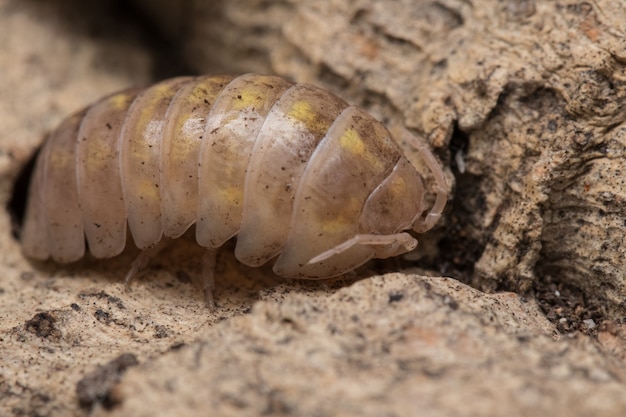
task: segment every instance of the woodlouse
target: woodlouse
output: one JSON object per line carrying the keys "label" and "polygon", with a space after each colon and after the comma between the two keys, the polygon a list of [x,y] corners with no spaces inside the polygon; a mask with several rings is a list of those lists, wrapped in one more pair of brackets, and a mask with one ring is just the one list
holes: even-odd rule
{"label": "woodlouse", "polygon": [[[96,259],[116,256],[125,248],[127,227],[137,247],[143,251],[130,270],[127,281],[146,263],[163,237],[176,239],[195,223],[197,243],[212,252],[236,235],[235,256],[244,264],[257,267],[277,257],[273,269],[279,276],[299,278],[327,278],[350,271],[372,258],[385,258],[411,251],[418,243],[407,231],[425,232],[438,221],[447,200],[444,173],[429,150],[405,129],[396,129],[403,139],[416,148],[435,178],[436,199],[429,212],[424,207],[425,188],[422,176],[405,157],[387,129],[366,112],[321,89],[307,84],[295,84],[279,77],[249,74],[237,77],[227,76],[182,77],[166,80],[144,90],[128,90],[109,96],[66,119],[47,139],[39,154],[31,182],[22,237],[24,253],[40,261],[50,258],[63,263],[79,260],[87,248]],[[210,296],[213,256],[205,256],[205,289]]]}

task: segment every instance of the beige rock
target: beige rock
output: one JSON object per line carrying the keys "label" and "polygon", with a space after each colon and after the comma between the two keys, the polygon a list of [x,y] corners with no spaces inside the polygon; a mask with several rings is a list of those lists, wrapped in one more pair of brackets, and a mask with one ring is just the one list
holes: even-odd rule
{"label": "beige rock", "polygon": [[200,333],[197,342],[129,370],[115,391],[122,404],[109,412],[102,410],[95,415],[109,416],[204,415],[237,416],[241,415],[358,416],[464,415],[497,416],[553,415],[558,416],[619,415],[626,411],[626,402],[622,394],[626,367],[614,358],[605,355],[594,341],[584,336],[555,341],[555,331],[533,304],[510,293],[486,295],[450,279],[390,274],[361,281],[330,296],[317,297],[291,293],[280,305],[274,302],[256,303],[251,314],[220,323]]}

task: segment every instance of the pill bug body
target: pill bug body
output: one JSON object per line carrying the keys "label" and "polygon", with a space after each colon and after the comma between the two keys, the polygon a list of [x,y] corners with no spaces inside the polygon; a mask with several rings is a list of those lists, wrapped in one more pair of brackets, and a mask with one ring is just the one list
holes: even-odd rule
{"label": "pill bug body", "polygon": [[[83,257],[87,247],[97,259],[118,255],[125,247],[128,228],[138,249],[147,250],[166,238],[178,238],[194,224],[198,244],[212,251],[236,235],[235,256],[244,264],[256,267],[275,258],[274,271],[284,277],[324,278],[350,271],[368,260],[396,255],[413,249],[417,243],[405,230],[426,231],[438,220],[446,200],[444,175],[427,148],[414,142],[436,179],[436,200],[429,213],[424,206],[425,187],[422,176],[405,157],[387,129],[366,112],[321,89],[305,84],[294,84],[279,77],[248,74],[237,77],[226,76],[182,77],[166,80],[144,90],[128,90],[107,97],[65,120],[47,139],[40,152],[32,178],[22,237],[24,253],[35,259],[71,262]],[[415,138],[403,131],[409,141]]]}

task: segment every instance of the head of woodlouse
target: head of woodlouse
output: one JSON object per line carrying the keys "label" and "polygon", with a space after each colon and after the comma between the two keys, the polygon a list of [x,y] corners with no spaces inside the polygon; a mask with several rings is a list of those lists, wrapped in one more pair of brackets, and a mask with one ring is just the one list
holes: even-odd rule
{"label": "head of woodlouse", "polygon": [[445,182],[440,168],[428,150],[403,129],[404,140],[415,145],[437,180],[436,204],[424,218],[424,196],[426,192],[423,177],[403,155],[389,131],[366,112],[315,86],[292,83],[279,77],[249,74],[237,77],[227,76],[182,77],[166,80],[144,90],[129,90],[107,97],[65,120],[45,143],[35,164],[22,239],[25,253],[34,258],[69,262],[80,258],[87,248],[97,258],[116,256],[125,248],[127,228],[138,248],[144,250],[158,244],[164,238],[177,238],[194,224],[198,244],[212,251],[236,236],[235,256],[245,265],[258,266],[275,258],[274,271],[283,277],[326,278],[350,271],[372,258],[384,258],[412,250],[418,242],[405,231],[423,232],[433,226],[445,204]]}
{"label": "head of woodlouse", "polygon": [[436,183],[436,201],[430,213],[425,205],[425,186],[423,177],[402,154],[396,140],[384,126],[359,107],[351,106],[343,109],[326,132],[324,137],[309,160],[295,196],[289,238],[273,269],[280,275],[312,278],[334,276],[353,269],[372,258],[387,258],[405,253],[415,248],[418,242],[407,231],[423,232],[431,228],[439,218],[447,197],[443,172],[428,149],[406,130],[400,128],[397,133],[422,153],[427,167],[433,167]]}

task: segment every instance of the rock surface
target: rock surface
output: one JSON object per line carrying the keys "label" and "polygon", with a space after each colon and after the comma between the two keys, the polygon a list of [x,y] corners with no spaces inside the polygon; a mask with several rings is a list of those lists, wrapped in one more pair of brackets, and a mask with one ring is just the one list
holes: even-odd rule
{"label": "rock surface", "polygon": [[[126,291],[122,281],[136,250],[109,261],[84,260],[72,266],[28,262],[11,233],[11,218],[5,209],[0,211],[0,415],[75,416],[98,415],[338,415],[488,415],[623,416],[626,412],[626,329],[622,323],[579,314],[587,331],[564,334],[558,308],[546,319],[534,298],[508,292],[486,294],[450,278],[427,277],[414,269],[379,276],[380,264],[364,269],[354,276],[328,282],[284,281],[267,270],[241,267],[227,248],[218,259],[217,310],[207,310],[194,279],[200,274],[201,251],[188,240],[177,242]],[[481,65],[474,59],[487,49],[494,30],[484,31],[483,23],[500,15],[498,40],[523,46],[543,33],[560,40],[554,25],[568,35],[560,44],[588,39],[573,56],[611,81],[620,68],[613,30],[621,20],[617,1],[567,7],[518,1],[473,7],[451,1],[428,3],[414,13],[403,13],[411,2],[213,2],[214,18],[229,17],[211,31],[230,28],[217,44],[213,61],[199,56],[202,32],[187,29],[199,36],[194,46],[199,68],[208,71],[271,71],[324,84],[382,117],[397,117],[394,106],[438,148],[467,141],[464,176],[455,171],[459,186],[447,221],[443,258],[454,278],[467,278],[469,261],[480,258],[474,282],[526,288],[539,278],[555,303],[566,298],[564,288],[543,278],[562,270],[562,279],[574,281],[594,257],[578,256],[570,269],[547,256],[557,249],[567,254],[581,247],[556,239],[579,223],[592,253],[597,241],[607,259],[582,288],[618,317],[621,288],[616,278],[620,242],[587,231],[619,234],[619,228],[603,228],[620,220],[620,185],[609,187],[621,147],[620,113],[604,95],[619,98],[621,84],[574,77],[566,88],[564,75],[580,69],[574,61],[564,66],[561,57],[534,61],[512,47],[496,69],[494,51]],[[0,0],[0,94],[0,125],[0,204],[6,208],[19,172],[44,135],[64,117],[102,95],[129,85],[147,84],[160,65],[132,14],[113,0],[87,6],[76,0]],[[601,220],[587,221],[587,196],[607,210]],[[515,151],[508,167],[490,163],[507,149]],[[209,10],[208,2],[156,2],[152,5],[192,4]],[[465,27],[478,39],[472,47],[465,46]],[[559,223],[558,206],[575,199]],[[313,36],[324,20],[332,30]],[[530,123],[544,130],[520,134]],[[175,24],[170,26],[170,37],[181,37]],[[588,310],[572,296],[573,309]],[[160,14],[184,19],[183,11]],[[236,13],[235,6],[261,13]],[[585,53],[599,43],[598,55]],[[228,44],[238,42],[240,47],[229,52]],[[596,97],[586,108],[583,98]],[[496,266],[512,273],[498,275]],[[601,200],[609,191],[617,198]],[[422,62],[417,73],[411,62]],[[500,264],[486,262],[502,256]]]}
{"label": "rock surface", "polygon": [[450,279],[391,274],[364,280],[331,296],[314,297],[292,293],[280,304],[273,302],[256,303],[250,314],[221,323],[202,332],[197,342],[130,370],[117,389],[121,404],[120,408],[98,414],[120,416],[187,415],[201,412],[224,416],[247,415],[347,416],[476,415],[486,416],[539,414],[561,416],[617,415],[626,411],[626,400],[622,395],[626,367],[614,358],[604,355],[596,342],[583,336],[557,341],[554,330],[532,302],[524,302],[512,293],[486,295]]}

